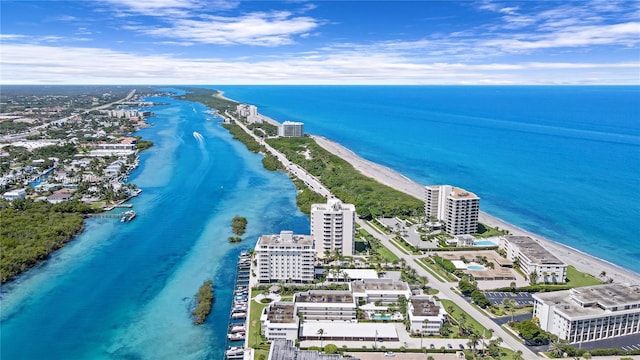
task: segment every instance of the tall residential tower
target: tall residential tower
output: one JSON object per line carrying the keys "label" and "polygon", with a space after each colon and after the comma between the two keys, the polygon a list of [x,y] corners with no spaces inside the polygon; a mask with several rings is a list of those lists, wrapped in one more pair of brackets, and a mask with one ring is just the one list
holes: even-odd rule
{"label": "tall residential tower", "polygon": [[463,189],[447,185],[432,185],[425,187],[425,212],[427,217],[436,219],[445,222],[445,231],[451,235],[472,234],[476,233],[477,229],[479,210],[479,197],[474,194]]}
{"label": "tall residential tower", "polygon": [[329,199],[326,204],[313,204],[310,211],[311,225],[311,236],[314,240],[317,256],[322,257],[328,251],[332,254],[337,251],[344,256],[353,256],[354,248],[355,216],[355,206],[351,204],[343,204],[339,199]]}

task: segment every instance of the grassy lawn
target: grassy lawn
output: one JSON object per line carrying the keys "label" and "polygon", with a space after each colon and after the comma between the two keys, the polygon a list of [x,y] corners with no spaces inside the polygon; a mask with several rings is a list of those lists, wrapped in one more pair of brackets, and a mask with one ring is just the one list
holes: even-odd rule
{"label": "grassy lawn", "polygon": [[423,261],[423,259],[414,259],[414,262],[424,269],[428,272],[438,280],[442,282],[445,282],[449,281],[447,280],[441,276],[438,272],[433,270],[430,266],[426,265],[426,262]]}
{"label": "grassy lawn", "polygon": [[406,250],[403,246],[394,239],[390,239],[390,243],[393,245],[399,250],[403,253],[406,254],[411,254],[411,252]]}
{"label": "grassy lawn", "polygon": [[444,279],[440,281],[448,282],[446,281],[458,281],[459,279],[446,271],[439,266],[435,264],[428,258],[424,258],[420,259],[421,263],[429,269],[426,269],[432,273],[436,273],[441,279]]}
{"label": "grassy lawn", "polygon": [[566,276],[568,280],[567,284],[573,287],[579,287],[597,285],[604,283],[597,278],[589,274],[580,272],[572,266],[568,266],[567,269]]}
{"label": "grassy lawn", "polygon": [[[264,304],[251,300],[250,311],[249,326],[248,332],[249,338],[248,346],[255,348],[260,348],[259,344],[262,342],[261,329],[260,318],[262,311],[268,304]],[[251,299],[258,293],[251,291]]]}
{"label": "grassy lawn", "polygon": [[393,253],[388,249],[381,244],[380,243],[380,247],[376,250],[378,254],[384,258],[389,262],[399,261],[400,258]]}
{"label": "grassy lawn", "polygon": [[504,235],[508,234],[508,232],[504,230],[500,230],[481,223],[478,223],[478,234],[475,235],[475,237],[480,238],[486,238],[496,236]]}
{"label": "grassy lawn", "polygon": [[[475,331],[479,334],[489,334],[488,330],[479,323],[465,312],[456,304],[452,300],[440,299],[440,301],[445,308],[447,312],[457,320],[458,320],[461,314],[466,314],[466,322],[472,325]],[[449,313],[449,307],[453,307],[453,313]]]}

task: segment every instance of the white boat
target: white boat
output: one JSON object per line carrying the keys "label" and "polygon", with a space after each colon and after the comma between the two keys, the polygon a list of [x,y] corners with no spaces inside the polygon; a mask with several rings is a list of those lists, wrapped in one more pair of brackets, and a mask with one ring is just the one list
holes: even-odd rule
{"label": "white boat", "polygon": [[237,313],[233,313],[231,317],[234,319],[242,319],[246,318],[246,312],[239,312]]}
{"label": "white boat", "polygon": [[245,333],[241,332],[242,333],[228,334],[228,340],[233,341],[240,341],[245,340]]}
{"label": "white boat", "polygon": [[229,356],[232,355],[242,355],[244,352],[243,348],[239,347],[230,347],[229,349],[225,351],[225,355]]}
{"label": "white boat", "polygon": [[242,332],[246,332],[246,329],[244,325],[235,325],[237,326],[233,326],[230,328],[230,332],[233,333]]}

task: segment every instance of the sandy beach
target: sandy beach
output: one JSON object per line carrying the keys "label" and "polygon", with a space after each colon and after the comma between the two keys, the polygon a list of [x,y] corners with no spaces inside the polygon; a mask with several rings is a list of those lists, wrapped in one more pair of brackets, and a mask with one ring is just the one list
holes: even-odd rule
{"label": "sandy beach", "polygon": [[[636,273],[575,249],[535,234],[481,211],[479,217],[479,221],[490,226],[508,230],[512,235],[524,235],[532,237],[550,251],[568,264],[573,266],[580,271],[588,273],[598,277],[601,272],[605,270],[607,277],[617,283],[628,284],[640,284],[640,274]],[[381,183],[413,196],[421,200],[424,200],[424,184],[419,184],[391,169],[359,157],[354,152],[335,142],[323,137],[314,135],[310,136],[323,148],[351,163],[355,169]]]}

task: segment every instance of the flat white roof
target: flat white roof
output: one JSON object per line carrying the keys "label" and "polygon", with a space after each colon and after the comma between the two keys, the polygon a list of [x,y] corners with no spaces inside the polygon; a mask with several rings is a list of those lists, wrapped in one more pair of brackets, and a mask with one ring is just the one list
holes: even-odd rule
{"label": "flat white roof", "polygon": [[394,324],[376,323],[347,323],[325,322],[303,322],[301,333],[301,337],[318,336],[318,329],[324,329],[323,337],[346,337],[350,338],[354,337],[369,338],[399,338]]}
{"label": "flat white roof", "polygon": [[451,262],[453,263],[456,268],[456,269],[460,269],[464,270],[467,269],[467,266],[463,261],[459,260],[452,260]]}

